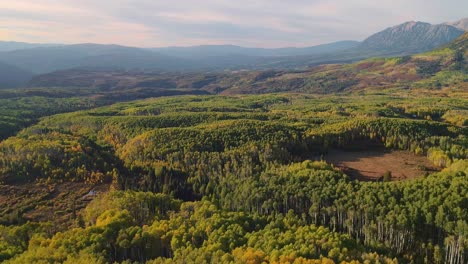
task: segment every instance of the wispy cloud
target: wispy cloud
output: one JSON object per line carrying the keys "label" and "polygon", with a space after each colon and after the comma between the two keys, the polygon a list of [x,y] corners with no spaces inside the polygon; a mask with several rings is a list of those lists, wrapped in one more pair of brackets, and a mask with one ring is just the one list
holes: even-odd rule
{"label": "wispy cloud", "polygon": [[460,0],[415,0],[411,1],[395,0],[292,0],[288,1],[280,0],[180,0],[174,1],[154,0],[16,0],[0,2],[0,39],[35,42],[76,43],[82,42],[115,43],[126,45],[151,47],[173,45],[230,44],[267,47],[312,45],[346,39],[361,40],[370,34],[389,26],[411,20],[418,20],[436,23],[458,19],[466,15],[468,8],[468,2]]}

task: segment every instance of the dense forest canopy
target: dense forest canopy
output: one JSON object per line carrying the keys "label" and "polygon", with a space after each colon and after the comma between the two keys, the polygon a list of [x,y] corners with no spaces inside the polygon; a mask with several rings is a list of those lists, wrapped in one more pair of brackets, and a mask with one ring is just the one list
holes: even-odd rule
{"label": "dense forest canopy", "polygon": [[[0,143],[0,179],[3,184],[37,185],[84,184],[90,189],[100,186],[110,186],[111,192],[101,191],[88,205],[79,201],[82,197],[67,200],[69,208],[62,213],[61,233],[50,232],[46,222],[36,222],[29,206],[8,203],[1,213],[2,231],[1,258],[12,263],[48,262],[91,263],[131,261],[153,263],[191,261],[196,262],[279,262],[292,261],[308,263],[338,262],[351,263],[365,262],[406,263],[462,263],[466,257],[468,205],[466,99],[457,97],[366,95],[331,95],[277,94],[252,96],[190,96],[168,97],[120,103],[93,109],[48,116]],[[362,144],[385,151],[402,150],[428,158],[440,172],[429,169],[419,177],[403,181],[392,181],[390,176],[383,182],[353,180],[340,169],[326,162],[329,149],[343,149],[350,151]],[[27,99],[42,105],[42,99],[33,97]]]}

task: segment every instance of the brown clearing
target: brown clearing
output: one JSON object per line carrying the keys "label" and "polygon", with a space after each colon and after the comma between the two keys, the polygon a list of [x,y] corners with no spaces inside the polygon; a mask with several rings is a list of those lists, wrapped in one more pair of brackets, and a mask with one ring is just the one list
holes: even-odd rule
{"label": "brown clearing", "polygon": [[58,230],[66,228],[74,221],[73,216],[73,210],[77,213],[87,205],[94,197],[91,195],[86,195],[92,190],[98,193],[108,192],[109,184],[92,185],[78,182],[68,182],[66,183],[49,184],[37,183],[28,183],[17,185],[0,185],[0,219],[4,219],[10,214],[18,214],[23,221],[51,221]]}
{"label": "brown clearing", "polygon": [[361,180],[374,181],[381,179],[386,171],[390,171],[392,175],[392,180],[404,180],[424,176],[425,173],[429,171],[438,171],[426,157],[417,155],[404,151],[391,151],[377,150],[355,151],[348,151],[336,149],[331,149],[325,157],[323,158],[328,162],[341,169],[352,178]]}

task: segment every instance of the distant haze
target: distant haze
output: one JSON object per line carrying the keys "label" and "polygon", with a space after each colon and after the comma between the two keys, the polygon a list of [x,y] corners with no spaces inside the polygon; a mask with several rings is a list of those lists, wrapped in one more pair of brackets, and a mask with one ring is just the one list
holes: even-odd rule
{"label": "distant haze", "polygon": [[343,40],[361,40],[373,33],[394,25],[412,20],[429,22],[435,24],[457,20],[467,16],[468,0],[384,0],[380,1],[370,0],[237,0],[179,0],[175,1],[155,0],[21,0],[10,1],[3,0],[0,4],[0,41],[19,41],[37,43],[89,43],[116,44],[141,47],[183,46],[217,44],[229,44],[253,47],[303,47]]}

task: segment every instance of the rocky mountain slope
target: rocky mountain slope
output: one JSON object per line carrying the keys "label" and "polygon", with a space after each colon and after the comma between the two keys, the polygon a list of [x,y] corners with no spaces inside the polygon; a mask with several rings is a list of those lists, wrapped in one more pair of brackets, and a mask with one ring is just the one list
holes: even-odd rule
{"label": "rocky mountain slope", "polygon": [[371,36],[362,42],[359,48],[363,50],[378,51],[388,53],[404,53],[408,54],[427,51],[445,44],[455,39],[463,34],[463,31],[452,26],[446,25],[432,25],[428,23],[410,21],[384,30]]}

